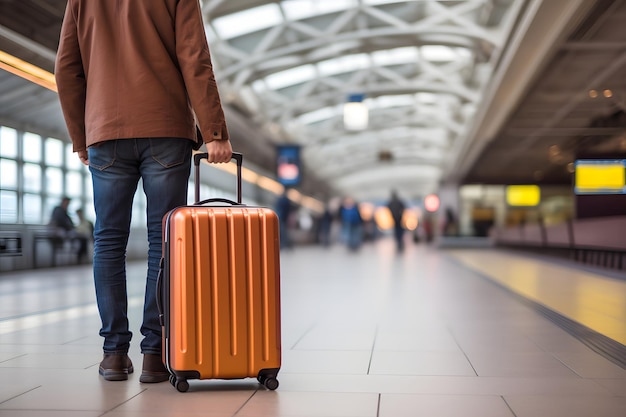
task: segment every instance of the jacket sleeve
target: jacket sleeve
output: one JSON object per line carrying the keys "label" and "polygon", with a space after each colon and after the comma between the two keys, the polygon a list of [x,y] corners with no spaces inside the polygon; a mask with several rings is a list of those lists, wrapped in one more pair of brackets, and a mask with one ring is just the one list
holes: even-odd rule
{"label": "jacket sleeve", "polygon": [[86,88],[86,80],[82,62],[77,33],[76,19],[72,11],[73,2],[69,1],[67,5],[61,31],[60,40],[55,65],[55,75],[60,102],[70,137],[72,141],[74,153],[86,149],[85,118]]}
{"label": "jacket sleeve", "polygon": [[209,48],[205,33],[199,0],[180,0],[177,7],[175,24],[176,38],[176,53],[191,104],[199,123],[201,132],[206,143],[216,140],[223,140],[230,139],[213,70]]}

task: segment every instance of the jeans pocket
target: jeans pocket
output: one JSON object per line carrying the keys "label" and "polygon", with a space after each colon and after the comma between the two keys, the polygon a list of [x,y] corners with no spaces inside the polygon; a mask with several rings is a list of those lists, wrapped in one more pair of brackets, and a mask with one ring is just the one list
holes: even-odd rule
{"label": "jeans pocket", "polygon": [[168,168],[179,165],[185,162],[190,156],[193,143],[190,140],[182,138],[150,138],[150,146],[152,158],[158,163],[165,168]]}
{"label": "jeans pocket", "polygon": [[97,144],[88,148],[89,166],[100,171],[107,169],[114,164],[116,157],[116,152],[117,140],[112,140]]}

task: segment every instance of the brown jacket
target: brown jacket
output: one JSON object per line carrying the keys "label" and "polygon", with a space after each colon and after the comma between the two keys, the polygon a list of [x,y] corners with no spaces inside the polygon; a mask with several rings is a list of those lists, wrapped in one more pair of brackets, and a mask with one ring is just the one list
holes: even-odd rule
{"label": "brown jacket", "polygon": [[128,138],[165,137],[196,138],[194,111],[205,142],[229,138],[213,70],[198,0],[68,0],[55,67],[55,73],[61,105],[75,153],[101,141]]}

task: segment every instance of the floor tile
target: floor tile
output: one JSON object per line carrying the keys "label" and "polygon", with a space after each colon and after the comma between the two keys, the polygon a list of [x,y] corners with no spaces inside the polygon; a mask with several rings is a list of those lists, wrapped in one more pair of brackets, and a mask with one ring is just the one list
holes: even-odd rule
{"label": "floor tile", "polygon": [[496,353],[500,352],[523,353],[541,353],[544,351],[540,347],[531,340],[520,333],[520,331],[510,331],[510,329],[505,333],[497,328],[491,327],[473,328],[469,325],[462,329],[453,328],[453,333],[461,349],[467,353]]}
{"label": "floor tile", "polygon": [[102,354],[94,350],[94,353],[30,353],[22,355],[12,359],[0,362],[0,367],[21,368],[36,368],[40,369],[44,368],[59,369],[84,369],[99,363],[102,359]]}
{"label": "floor tile", "polygon": [[183,412],[209,412],[217,414],[222,413],[233,415],[255,394],[258,384],[245,383],[242,389],[242,384],[211,384],[204,381],[190,381],[190,388],[188,392],[180,393],[172,386],[166,382],[158,384],[141,384],[142,391],[113,410],[118,413],[128,413],[145,412],[168,413],[172,415]]}
{"label": "floor tile", "polygon": [[624,397],[626,402],[626,379],[612,379],[608,378],[606,379],[595,379],[594,381],[601,386],[607,389],[615,395],[620,397]]}
{"label": "floor tile", "polygon": [[214,412],[210,410],[210,404],[207,404],[199,410],[189,410],[185,408],[176,411],[168,410],[163,411],[155,410],[146,411],[130,410],[120,410],[116,409],[101,415],[100,417],[179,417],[233,417],[233,412]]}
{"label": "floor tile", "polygon": [[100,386],[90,385],[79,385],[62,380],[54,384],[45,384],[0,404],[0,410],[64,410],[77,411],[81,410],[88,411],[109,410],[130,399],[140,393],[142,389],[139,384],[126,381],[122,383],[105,381]]}
{"label": "floor tile", "polygon": [[543,352],[537,353],[524,353],[496,352],[482,353],[468,352],[468,357],[479,376],[531,377],[545,377],[549,378],[558,377],[569,377],[576,378],[580,377],[574,371],[564,364],[551,354]]}
{"label": "floor tile", "polygon": [[590,350],[589,351],[580,353],[576,352],[563,352],[554,354],[557,358],[565,364],[577,374],[585,378],[621,378],[626,380],[626,369],[621,368],[620,366],[610,361],[606,358]]}
{"label": "floor tile", "polygon": [[300,350],[346,350],[350,351],[369,350],[373,347],[375,338],[375,330],[374,326],[370,326],[370,328],[365,330],[361,330],[350,328],[330,328],[319,326],[316,327],[303,336],[293,348]]}
{"label": "floor tile", "polygon": [[404,329],[396,331],[384,330],[379,330],[376,337],[375,349],[378,351],[435,351],[460,352],[460,348],[457,342],[451,333],[447,331],[425,329],[420,327],[412,329]]}
{"label": "floor tile", "polygon": [[459,352],[436,352],[430,351],[394,352],[386,351],[382,352],[376,351],[373,356],[370,368],[370,374],[377,375],[445,375],[468,376],[475,376],[476,373],[463,353]]}
{"label": "floor tile", "polygon": [[452,396],[430,395],[409,395],[385,394],[381,397],[379,417],[408,417],[421,416],[454,417],[515,417],[501,397],[495,396]]}
{"label": "floor tile", "polygon": [[0,410],[0,417],[100,417],[103,413],[100,411],[88,411],[82,410],[78,411],[64,410],[60,411],[56,410]]}
{"label": "floor tile", "polygon": [[553,396],[539,396],[529,397],[507,396],[505,399],[517,417],[561,417],[565,416],[570,417],[617,417],[626,415],[626,402],[623,397],[586,397],[562,396],[557,397]]}
{"label": "floor tile", "polygon": [[283,365],[281,369],[281,373],[313,373],[336,374],[353,374],[364,375],[367,373],[371,355],[371,351],[355,351],[339,350],[333,351],[311,350],[290,350],[283,352]]}
{"label": "floor tile", "polygon": [[329,393],[307,392],[259,392],[237,413],[237,417],[265,417],[269,416],[276,417],[377,417],[378,401],[378,394],[350,393]]}
{"label": "floor tile", "polygon": [[541,349],[545,351],[559,353],[564,352],[571,353],[588,353],[592,351],[589,347],[582,343],[578,339],[564,331],[560,331],[556,330],[552,327],[540,332],[534,333],[531,332],[527,333],[527,337]]}

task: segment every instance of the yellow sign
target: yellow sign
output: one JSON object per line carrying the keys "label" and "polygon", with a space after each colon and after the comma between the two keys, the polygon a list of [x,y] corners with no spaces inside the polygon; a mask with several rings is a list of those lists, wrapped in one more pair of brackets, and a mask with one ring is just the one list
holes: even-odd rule
{"label": "yellow sign", "polygon": [[506,187],[506,196],[507,204],[511,206],[537,206],[540,202],[540,187],[536,185],[512,185]]}
{"label": "yellow sign", "polygon": [[614,160],[610,161],[577,161],[575,167],[575,189],[576,193],[623,193],[626,188],[626,184],[625,165],[623,160]]}

